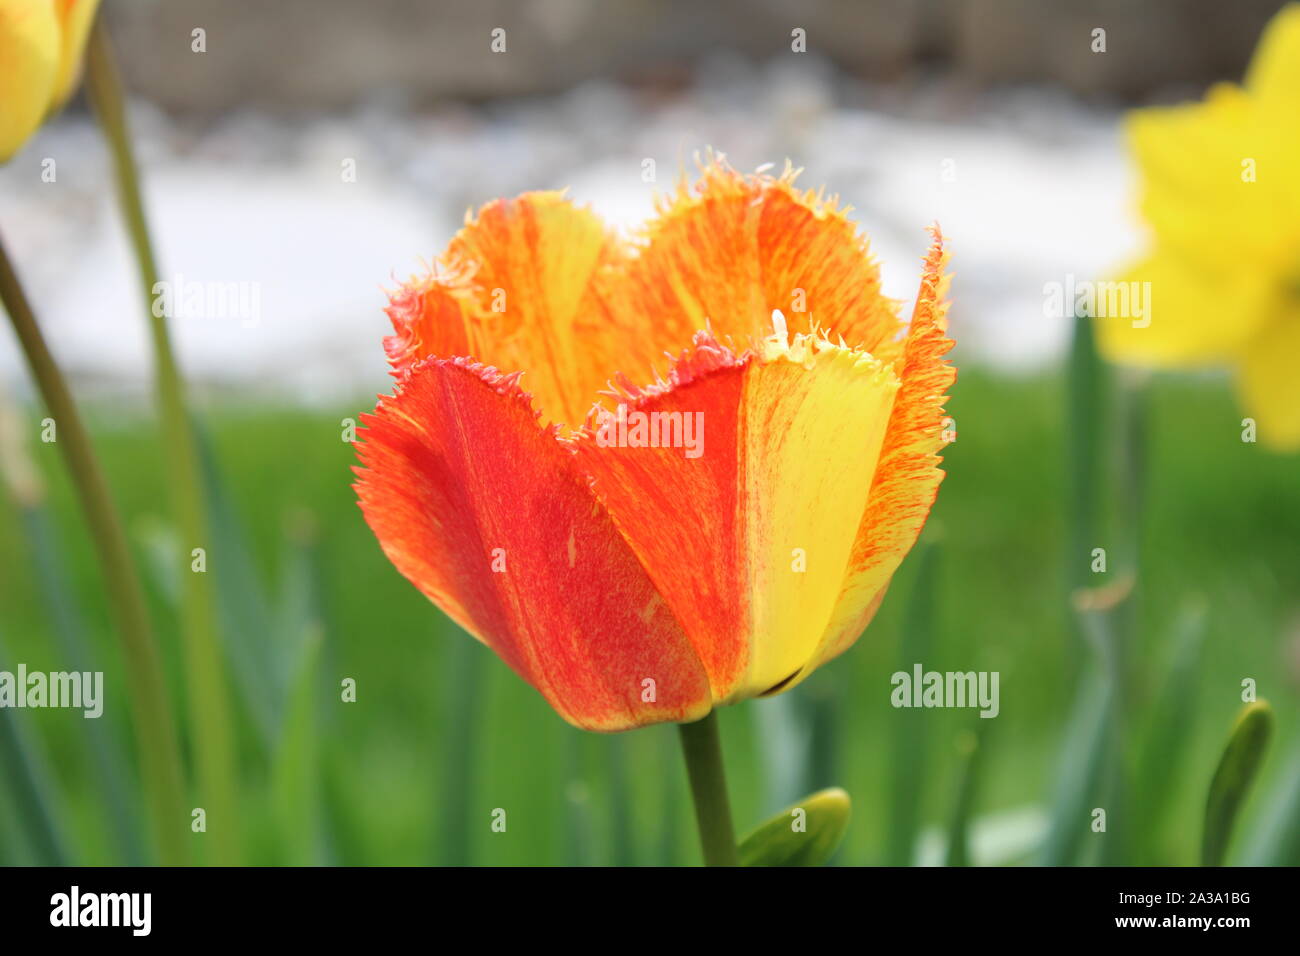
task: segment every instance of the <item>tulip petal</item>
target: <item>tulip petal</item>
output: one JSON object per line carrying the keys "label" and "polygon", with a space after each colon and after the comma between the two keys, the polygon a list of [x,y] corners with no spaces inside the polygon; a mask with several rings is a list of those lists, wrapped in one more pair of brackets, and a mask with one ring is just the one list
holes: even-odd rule
{"label": "tulip petal", "polygon": [[[781,343],[768,339],[764,361],[749,385],[749,438],[746,483],[752,506],[768,526],[750,534],[755,561],[755,652],[748,679],[750,690],[762,693],[793,686],[814,669],[816,649],[827,640],[827,630],[844,611],[841,590],[847,567],[852,567],[856,525],[870,501],[901,384],[893,368],[869,355],[808,337],[786,352]],[[806,559],[805,570],[796,571],[796,558]]]}
{"label": "tulip petal", "polygon": [[701,332],[694,345],[671,365],[666,386],[624,396],[631,411],[663,413],[665,422],[676,412],[684,439],[686,425],[703,421],[703,454],[688,459],[685,447],[632,447],[602,438],[600,431],[586,430],[575,444],[580,466],[595,478],[595,488],[661,593],[692,638],[709,677],[714,699],[724,699],[742,678],[749,661],[747,571],[740,518],[743,506],[739,485],[741,466],[738,457],[738,418],[748,357],[742,358]]}
{"label": "tulip petal", "polygon": [[87,37],[94,20],[99,0],[56,0],[55,6],[60,25],[61,41],[60,64],[52,95],[51,106],[56,108],[64,103],[73,91],[80,76],[82,59]]}
{"label": "tulip petal", "polygon": [[457,233],[441,260],[443,269],[412,280],[392,295],[388,311],[396,333],[385,341],[390,361],[399,372],[427,357],[469,356],[496,367],[524,369],[535,401],[548,420],[577,424],[584,419],[598,390],[605,384],[622,342],[634,333],[613,330],[593,286],[596,277],[620,259],[622,250],[593,212],[576,206],[558,192],[536,192],[487,204]]}
{"label": "tulip petal", "polygon": [[896,303],[881,296],[879,270],[868,254],[866,241],[836,202],[793,187],[796,171],[789,169],[779,178],[766,175],[740,176],[718,158],[706,165],[694,190],[683,183],[647,228],[639,249],[627,250],[607,232],[596,215],[549,191],[489,203],[459,232],[440,261],[443,269],[412,280],[392,295],[389,312],[396,333],[385,342],[391,364],[399,371],[428,356],[468,355],[499,367],[527,369],[529,389],[548,420],[576,425],[585,419],[593,397],[616,367],[634,380],[650,380],[661,355],[706,327],[742,348],[767,334],[771,311],[780,309],[793,333],[810,333],[815,328],[887,360],[892,358],[900,325]]}
{"label": "tulip petal", "polygon": [[940,469],[947,391],[955,381],[956,370],[945,358],[953,343],[947,336],[945,254],[942,237],[936,227],[933,231],[934,240],[927,255],[916,304],[901,356],[894,368],[900,384],[871,486],[869,503],[859,525],[836,613],[808,671],[850,647],[874,616],[895,571],[915,543],[933,505],[945,473]]}
{"label": "tulip petal", "polygon": [[0,162],[7,161],[27,140],[40,124],[49,107],[60,62],[59,26],[52,4],[47,0],[3,0],[0,4]]}
{"label": "tulip petal", "polygon": [[412,366],[391,398],[382,398],[374,414],[367,417],[356,486],[364,516],[397,569],[469,632],[488,645],[574,725],[611,732],[659,721],[695,721],[712,708],[707,677],[690,643],[592,492],[554,428],[543,428],[516,379],[462,358],[429,360]]}
{"label": "tulip petal", "polygon": [[[628,263],[614,307],[641,317],[651,358],[686,341],[707,324],[721,339],[733,338],[741,348],[768,333],[772,310],[781,310],[792,333],[810,333],[814,324],[828,336],[882,358],[901,327],[896,302],[881,296],[879,269],[869,254],[867,242],[835,200],[794,188],[797,171],[788,167],[782,176],[737,174],[719,156],[702,168],[700,181],[692,188],[683,179],[674,196],[660,204],[659,215],[647,225],[640,254]],[[634,379],[650,370],[625,364],[619,366]]]}
{"label": "tulip petal", "polygon": [[715,700],[732,701],[780,689],[800,673],[822,640],[835,610],[858,522],[865,509],[898,382],[891,368],[873,357],[812,335],[789,336],[780,328],[754,350],[738,356],[707,333],[697,333],[694,346],[673,363],[667,380],[647,389],[624,388],[620,395],[629,424],[635,415],[647,416],[652,434],[667,431],[661,423],[696,418],[705,440],[694,458],[687,447],[648,447],[615,441],[608,422],[582,432],[575,444],[581,464],[594,477],[594,488],[693,641],[708,672]]}

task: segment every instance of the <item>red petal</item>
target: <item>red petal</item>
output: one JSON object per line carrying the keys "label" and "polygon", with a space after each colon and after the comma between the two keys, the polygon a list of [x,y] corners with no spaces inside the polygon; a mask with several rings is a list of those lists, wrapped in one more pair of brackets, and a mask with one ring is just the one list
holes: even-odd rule
{"label": "red petal", "polygon": [[[413,367],[393,398],[384,398],[366,421],[356,487],[365,518],[398,570],[467,630],[482,640],[537,689],[568,721],[587,729],[613,731],[660,721],[692,721],[708,712],[712,704],[706,675],[689,641],[576,468],[572,454],[557,440],[555,428],[541,428],[529,400],[512,377],[459,358],[429,360]],[[505,571],[493,571],[494,557],[503,555]]]}
{"label": "red petal", "polygon": [[680,447],[603,447],[596,443],[596,432],[588,430],[576,445],[581,466],[595,476],[595,488],[694,642],[710,680],[714,699],[725,699],[743,677],[749,661],[748,620],[750,600],[747,561],[738,515],[741,459],[737,423],[748,357],[742,360],[702,332],[691,349],[673,364],[666,384],[641,391],[625,383],[623,397],[636,411],[703,415],[707,425],[707,454],[688,460]]}

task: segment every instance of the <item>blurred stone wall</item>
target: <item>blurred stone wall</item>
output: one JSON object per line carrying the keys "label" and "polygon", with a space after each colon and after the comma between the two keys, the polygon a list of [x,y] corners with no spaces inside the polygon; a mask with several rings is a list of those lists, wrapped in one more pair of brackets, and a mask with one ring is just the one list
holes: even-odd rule
{"label": "blurred stone wall", "polygon": [[[472,99],[555,91],[595,76],[671,83],[681,78],[699,57],[724,49],[757,59],[790,52],[792,29],[805,29],[809,52],[827,56],[852,74],[875,80],[897,80],[919,66],[949,69],[974,83],[1044,81],[1087,95],[1142,98],[1172,87],[1201,86],[1216,79],[1239,77],[1259,32],[1281,0],[240,0],[105,0],[133,89],[171,110],[206,113],[249,104],[276,108],[349,106],[378,95],[402,95],[416,104],[445,97]],[[505,29],[506,53],[490,52],[491,30]],[[1105,28],[1107,51],[1092,53],[1092,29]],[[192,30],[205,30],[206,53],[192,52]]]}

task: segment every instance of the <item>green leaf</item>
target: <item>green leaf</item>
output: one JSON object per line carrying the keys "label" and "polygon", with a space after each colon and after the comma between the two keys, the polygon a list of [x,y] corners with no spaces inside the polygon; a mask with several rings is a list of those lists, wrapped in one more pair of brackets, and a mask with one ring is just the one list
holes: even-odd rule
{"label": "green leaf", "polygon": [[281,735],[273,763],[271,786],[280,848],[287,863],[300,866],[314,865],[323,862],[318,835],[320,822],[319,765],[320,744],[316,709],[320,683],[320,664],[322,637],[319,627],[311,627],[301,642],[296,671],[281,726]]}
{"label": "green leaf", "polygon": [[1263,700],[1246,705],[1239,715],[1211,782],[1207,799],[1201,861],[1203,866],[1218,866],[1222,864],[1231,836],[1237,813],[1253,782],[1272,732],[1273,716],[1269,705]]}
{"label": "green leaf", "polygon": [[[1084,837],[1089,831],[1089,813],[1102,800],[1107,766],[1111,761],[1114,726],[1113,620],[1107,612],[1079,610],[1078,605],[1068,621],[1078,640],[1070,668],[1081,673],[1063,743],[1048,831],[1039,863],[1046,866],[1072,865],[1084,849]],[[1106,488],[1105,424],[1109,415],[1107,370],[1098,353],[1091,318],[1076,313],[1067,367],[1065,405],[1066,583],[1070,599],[1093,583],[1088,559],[1101,537],[1101,497]]]}
{"label": "green leaf", "polygon": [[[893,866],[912,866],[921,825],[921,816],[928,773],[930,752],[929,731],[933,721],[929,712],[923,709],[891,709],[890,778],[887,815],[889,830],[885,853],[885,864]],[[932,537],[921,540],[915,552],[917,571],[904,615],[904,630],[899,647],[898,670],[910,673],[915,664],[926,662],[934,646],[940,589],[938,585],[939,544]]]}
{"label": "green leaf", "polygon": [[1083,840],[1089,832],[1090,810],[1097,807],[1105,788],[1105,777],[1113,745],[1114,720],[1112,684],[1106,677],[1095,670],[1085,677],[1079,691],[1061,751],[1057,792],[1039,866],[1067,866],[1076,863],[1084,848]]}
{"label": "green leaf", "polygon": [[850,815],[850,797],[842,788],[830,788],[812,794],[770,818],[743,839],[737,849],[741,866],[820,866],[831,858],[846,833]]}
{"label": "green leaf", "polygon": [[1199,713],[1197,688],[1200,674],[1201,651],[1207,632],[1206,602],[1199,598],[1186,602],[1174,627],[1170,659],[1163,671],[1163,682],[1155,697],[1136,769],[1138,775],[1137,788],[1144,798],[1133,809],[1139,816],[1135,830],[1149,861],[1154,863],[1163,857],[1161,838],[1166,831],[1170,802],[1178,790]]}
{"label": "green leaf", "polygon": [[281,679],[287,668],[276,666],[276,624],[271,600],[243,522],[227,488],[211,433],[195,422],[195,437],[202,480],[201,485],[211,539],[210,556],[213,560],[216,609],[228,665],[235,689],[258,731],[258,741],[269,753],[280,735],[287,689]]}
{"label": "green leaf", "polygon": [[[45,866],[60,866],[69,864],[67,842],[60,823],[67,818],[53,772],[41,740],[27,724],[27,713],[22,710],[6,707],[0,709],[0,818],[0,832],[13,842],[26,844],[32,862]],[[15,666],[5,648],[0,645],[0,669],[10,670]]]}
{"label": "green leaf", "polygon": [[315,579],[314,523],[306,513],[299,513],[292,524],[286,554],[281,563],[284,569],[268,638],[270,658],[275,671],[270,680],[282,702],[276,709],[278,739],[272,757],[272,786],[280,850],[291,865],[315,865],[327,862],[322,830],[321,760],[322,736],[321,694],[325,631]]}
{"label": "green leaf", "polygon": [[1240,861],[1244,866],[1300,866],[1300,744],[1293,744],[1284,772],[1268,797],[1265,808],[1260,811],[1259,819],[1254,825]]}
{"label": "green leaf", "polygon": [[[49,613],[59,652],[70,670],[88,672],[101,670],[72,586],[73,570],[60,548],[47,508],[38,503],[21,505],[21,523],[28,544],[39,593]],[[78,740],[82,759],[91,767],[100,797],[97,802],[102,812],[104,829],[110,835],[122,863],[142,866],[147,856],[147,844],[139,815],[139,800],[126,768],[130,766],[122,746],[120,729],[110,714],[89,721]]]}
{"label": "green leaf", "polygon": [[956,867],[970,865],[970,824],[980,773],[980,767],[985,748],[982,739],[988,722],[977,718],[974,730],[965,730],[958,736],[955,747],[960,761],[958,783],[949,825],[945,866]]}

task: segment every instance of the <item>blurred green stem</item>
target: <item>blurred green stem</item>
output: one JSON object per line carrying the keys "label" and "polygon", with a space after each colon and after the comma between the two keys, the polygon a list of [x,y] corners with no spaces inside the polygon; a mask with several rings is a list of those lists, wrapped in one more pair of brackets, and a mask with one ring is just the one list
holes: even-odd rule
{"label": "blurred green stem", "polygon": [[727,792],[716,710],[701,720],[678,725],[692,793],[705,864],[709,866],[738,866],[738,860],[735,838]]}
{"label": "blurred green stem", "polygon": [[1100,544],[1099,489],[1103,488],[1102,450],[1106,416],[1106,370],[1096,348],[1092,322],[1086,315],[1075,316],[1072,341],[1067,366],[1065,473],[1068,529],[1066,567],[1066,584],[1069,592],[1094,585],[1087,556]]}
{"label": "blurred green stem", "polygon": [[445,696],[449,703],[446,726],[455,729],[445,736],[446,746],[441,786],[443,804],[440,814],[449,825],[435,829],[436,838],[441,848],[439,861],[443,866],[462,867],[471,864],[471,798],[477,782],[475,756],[480,745],[479,733],[481,720],[479,709],[483,693],[482,658],[480,645],[460,634],[447,634],[443,629],[438,636],[444,639],[444,654],[449,656],[447,671],[449,679]]}
{"label": "blurred green stem", "polygon": [[611,859],[614,866],[626,867],[635,865],[635,851],[632,835],[632,824],[629,811],[629,793],[626,746],[628,742],[625,736],[610,736],[603,741],[606,751],[609,787],[611,850]]}
{"label": "blurred green stem", "polygon": [[[164,442],[182,547],[176,559],[188,563],[195,548],[203,548],[205,555],[210,545],[196,441],[186,409],[183,385],[174,356],[165,319],[153,306],[158,273],[142,203],[136,165],[129,136],[122,87],[102,14],[93,28],[87,51],[86,90],[111,152],[121,208],[132,245],[149,314]],[[206,812],[212,849],[211,862],[227,865],[239,862],[238,817],[234,786],[236,775],[224,666],[215,625],[215,602],[207,572],[192,570],[186,575],[182,613],[190,721],[193,727],[200,801]]]}
{"label": "blurred green stem", "polygon": [[3,244],[0,239],[0,294],[34,378],[57,428],[57,441],[76,489],[104,575],[110,605],[123,648],[141,764],[153,811],[151,820],[161,862],[168,865],[185,864],[183,782],[177,739],[158,650],[154,641],[145,600],[123,529],[98,461],[67,384],[49,350]]}

